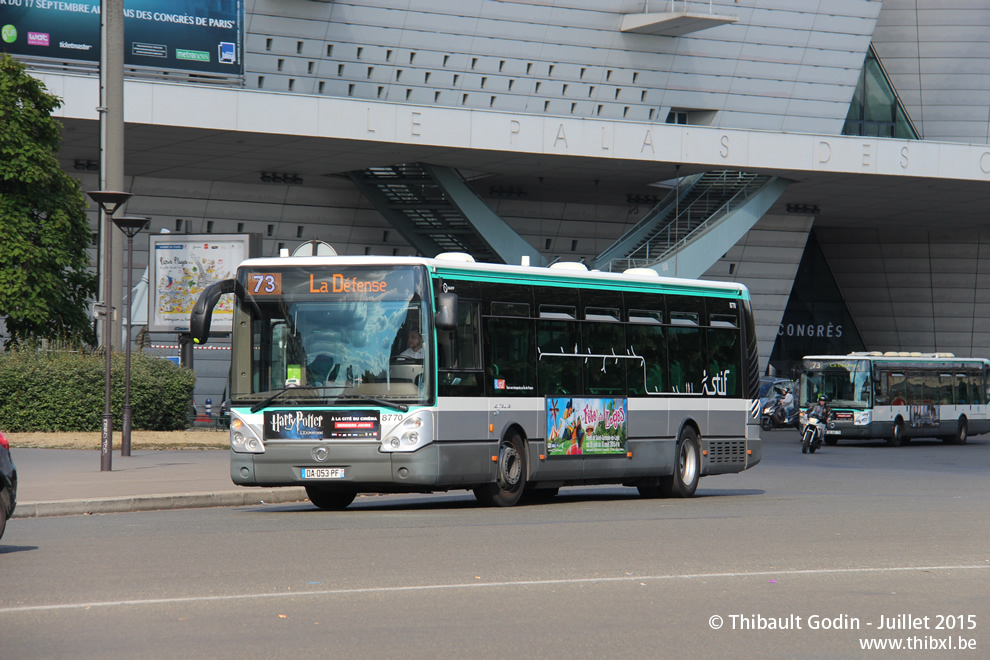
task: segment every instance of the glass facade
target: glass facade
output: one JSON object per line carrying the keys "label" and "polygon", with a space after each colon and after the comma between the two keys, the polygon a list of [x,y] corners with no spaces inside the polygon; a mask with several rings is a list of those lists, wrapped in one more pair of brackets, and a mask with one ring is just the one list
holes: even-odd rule
{"label": "glass facade", "polygon": [[871,45],[867,54],[845,123],[842,134],[905,139],[921,139],[903,108],[886,75]]}

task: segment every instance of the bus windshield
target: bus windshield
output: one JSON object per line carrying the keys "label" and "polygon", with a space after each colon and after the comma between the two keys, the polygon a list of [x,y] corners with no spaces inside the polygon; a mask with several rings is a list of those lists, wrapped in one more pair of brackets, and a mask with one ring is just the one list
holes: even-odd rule
{"label": "bus windshield", "polygon": [[237,305],[232,362],[231,397],[233,405],[257,404],[273,397],[269,405],[355,406],[365,401],[401,405],[428,403],[431,399],[431,342],[423,339],[430,336],[428,283],[425,268],[416,266],[296,266],[291,269],[265,268],[241,269],[237,276],[247,295]]}
{"label": "bus windshield", "polygon": [[869,409],[872,405],[872,392],[870,372],[870,362],[866,360],[840,359],[825,360],[817,359],[806,359],[803,364],[803,372],[801,376],[799,402],[802,407],[811,407],[822,394],[829,398],[829,406],[836,407],[858,409]]}

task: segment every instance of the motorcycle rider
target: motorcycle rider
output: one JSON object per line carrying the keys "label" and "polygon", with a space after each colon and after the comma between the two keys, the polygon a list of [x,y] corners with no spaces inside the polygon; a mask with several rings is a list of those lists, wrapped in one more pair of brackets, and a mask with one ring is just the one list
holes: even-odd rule
{"label": "motorcycle rider", "polygon": [[[811,419],[817,419],[820,424],[815,430],[815,434],[824,434],[826,425],[831,415],[831,411],[828,404],[829,400],[827,396],[823,394],[819,396],[816,404],[808,412],[807,417],[809,421],[808,425],[802,430],[802,436],[806,435]],[[813,454],[822,441],[821,437],[812,436],[811,441],[810,450]],[[809,449],[809,444],[802,444],[802,453],[804,453]],[[801,441],[804,442],[803,436]]]}
{"label": "motorcycle rider", "polygon": [[828,405],[829,399],[827,395],[821,394],[818,399],[816,405],[811,408],[808,413],[808,419],[817,418],[823,425],[826,424],[831,414],[830,406]]}
{"label": "motorcycle rider", "polygon": [[819,397],[815,406],[809,411],[808,416],[809,418],[814,417],[822,421],[827,421],[830,410],[828,403],[829,400],[827,395],[822,394]]}
{"label": "motorcycle rider", "polygon": [[784,393],[781,404],[783,409],[783,419],[784,423],[789,423],[792,419],[795,409],[795,398],[790,388],[784,388]]}

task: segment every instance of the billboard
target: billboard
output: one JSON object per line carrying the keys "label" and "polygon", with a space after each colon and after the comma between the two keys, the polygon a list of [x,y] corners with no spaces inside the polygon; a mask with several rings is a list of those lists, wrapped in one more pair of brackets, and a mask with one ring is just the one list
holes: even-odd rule
{"label": "billboard", "polygon": [[[204,289],[215,282],[235,277],[237,266],[251,255],[252,234],[200,234],[196,235],[154,234],[149,236],[149,275],[152,295],[149,312],[148,330],[162,332],[189,332],[190,318],[193,307]],[[211,334],[231,333],[234,307],[234,294],[228,294],[221,297],[213,312]]]}
{"label": "billboard", "polygon": [[[236,75],[243,75],[243,0],[124,0],[124,65]],[[33,57],[100,62],[100,0],[0,0],[0,52]]]}

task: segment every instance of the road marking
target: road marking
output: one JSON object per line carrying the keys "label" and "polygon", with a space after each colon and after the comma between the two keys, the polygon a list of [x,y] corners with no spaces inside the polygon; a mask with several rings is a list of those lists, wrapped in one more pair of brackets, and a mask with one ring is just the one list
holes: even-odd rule
{"label": "road marking", "polygon": [[84,602],[80,603],[25,606],[0,608],[0,614],[28,612],[84,609],[98,607],[127,607],[139,605],[155,605],[303,597],[372,594],[488,588],[522,587],[674,580],[822,575],[943,571],[954,570],[990,570],[990,564],[978,565],[959,565],[824,569],[683,574],[673,575],[634,575],[630,576],[489,582],[425,585],[418,586],[353,588],[269,593],[256,593],[220,596],[196,596],[171,598]]}

